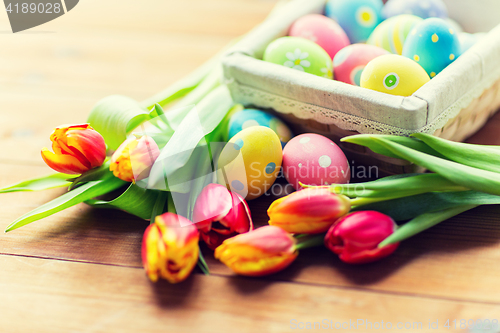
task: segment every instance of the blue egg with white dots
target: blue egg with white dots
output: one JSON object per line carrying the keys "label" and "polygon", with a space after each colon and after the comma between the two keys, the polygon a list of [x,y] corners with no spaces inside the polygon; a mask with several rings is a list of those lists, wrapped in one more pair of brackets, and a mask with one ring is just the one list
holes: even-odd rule
{"label": "blue egg with white dots", "polygon": [[431,18],[423,20],[412,29],[407,37],[403,47],[403,51],[402,55],[413,60],[423,67],[430,77],[433,78],[461,55],[461,46],[458,38],[458,34],[451,25],[448,24],[447,21],[439,18]]}
{"label": "blue egg with white dots", "polygon": [[343,29],[346,33],[351,43],[356,43],[365,42],[376,27],[382,20],[382,15],[381,13],[383,6],[382,0],[329,0],[326,5],[325,10],[325,14],[336,21]]}
{"label": "blue egg with white dots", "polygon": [[247,128],[255,126],[264,126],[272,129],[278,136],[283,147],[293,136],[292,132],[287,125],[283,123],[280,119],[261,110],[248,108],[234,114],[230,119],[227,137],[228,141],[238,133]]}
{"label": "blue egg with white dots", "polygon": [[384,6],[382,10],[382,14],[385,19],[395,16],[404,14],[408,14],[417,16],[425,19],[427,18],[436,17],[446,19],[448,16],[448,11],[445,3],[441,0],[389,0]]}

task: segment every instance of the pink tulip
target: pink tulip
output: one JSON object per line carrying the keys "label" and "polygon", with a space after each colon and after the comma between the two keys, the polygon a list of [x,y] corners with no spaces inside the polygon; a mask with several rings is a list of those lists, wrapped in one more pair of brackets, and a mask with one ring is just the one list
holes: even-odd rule
{"label": "pink tulip", "polygon": [[327,188],[307,188],[275,200],[268,209],[269,224],[280,227],[290,233],[298,233],[311,234],[326,232],[334,222],[340,217],[348,213],[351,207],[349,199],[341,194],[334,194]]}
{"label": "pink tulip", "polygon": [[230,191],[224,186],[217,184],[209,184],[201,192],[196,201],[194,208],[193,219],[201,233],[201,238],[205,241],[209,248],[214,249],[220,245],[226,239],[241,233],[245,233],[253,229],[253,225],[249,208],[245,200],[238,194]]}
{"label": "pink tulip", "polygon": [[396,230],[397,226],[392,218],[384,214],[374,211],[358,211],[345,216],[336,221],[328,231],[325,238],[325,245],[333,252],[339,255],[339,258],[346,263],[358,264],[372,262],[388,256],[395,251],[399,244],[397,243],[378,248],[378,244],[390,235]]}
{"label": "pink tulip", "polygon": [[265,226],[255,230],[227,239],[216,249],[214,254],[215,258],[219,260],[238,274],[249,276],[261,276],[275,273],[282,270],[291,264],[295,260],[298,255],[296,244],[296,240],[289,234],[281,228],[273,226]]}

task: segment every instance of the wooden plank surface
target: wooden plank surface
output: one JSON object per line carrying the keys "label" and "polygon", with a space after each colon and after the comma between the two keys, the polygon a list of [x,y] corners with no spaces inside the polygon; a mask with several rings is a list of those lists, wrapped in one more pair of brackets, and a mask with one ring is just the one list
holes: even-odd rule
{"label": "wooden plank surface", "polygon": [[[296,332],[291,322],[326,321],[334,323],[360,319],[376,322],[422,322],[425,330],[429,321],[439,320],[439,331],[467,331],[443,328],[446,319],[500,319],[500,290],[498,280],[500,273],[500,207],[481,207],[443,223],[403,243],[394,255],[378,263],[360,266],[348,266],[324,249],[305,250],[291,267],[279,274],[259,279],[236,278],[229,270],[211,257],[210,251],[203,249],[213,274],[207,278],[198,272],[181,285],[151,284],[141,270],[140,245],[146,222],[122,212],[92,209],[82,204],[2,236],[0,242],[0,332],[256,332]],[[39,157],[41,147],[49,145],[48,137],[53,127],[65,123],[83,122],[96,101],[110,94],[124,94],[139,100],[146,98],[193,70],[235,38],[249,30],[264,18],[276,2],[272,0],[189,0],[179,1],[85,0],[65,16],[25,33],[1,34],[3,43],[0,56],[0,188],[26,178],[41,176],[50,172]],[[63,188],[37,193],[12,193],[0,195],[0,229],[4,229],[14,219],[62,193]],[[500,115],[496,115],[470,142],[500,144]],[[266,209],[274,197],[270,196],[249,203],[258,225],[266,224]],[[0,32],[9,30],[6,14],[0,11]],[[373,331],[362,326],[357,331]]]}

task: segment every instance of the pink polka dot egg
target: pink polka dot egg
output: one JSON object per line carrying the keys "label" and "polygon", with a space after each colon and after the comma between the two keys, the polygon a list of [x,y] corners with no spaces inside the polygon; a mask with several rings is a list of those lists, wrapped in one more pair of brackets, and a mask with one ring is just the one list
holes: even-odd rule
{"label": "pink polka dot egg", "polygon": [[309,185],[319,185],[344,184],[350,182],[350,170],[348,161],[341,149],[331,140],[321,135],[312,133],[307,133],[295,137],[288,142],[284,149],[282,166],[284,175],[288,182],[296,189],[301,189],[299,182]]}
{"label": "pink polka dot egg", "polygon": [[346,46],[350,44],[349,39],[344,31],[337,22],[330,18],[319,14],[310,14],[302,17],[293,23],[289,30],[289,36],[302,37],[311,40],[323,48],[330,56],[333,59],[337,52]]}
{"label": "pink polka dot egg", "polygon": [[360,86],[360,80],[361,74],[366,65],[372,60],[382,55],[389,54],[389,52],[377,46],[365,44],[353,44],[344,48],[337,53],[334,59],[334,76],[336,80],[350,84]]}

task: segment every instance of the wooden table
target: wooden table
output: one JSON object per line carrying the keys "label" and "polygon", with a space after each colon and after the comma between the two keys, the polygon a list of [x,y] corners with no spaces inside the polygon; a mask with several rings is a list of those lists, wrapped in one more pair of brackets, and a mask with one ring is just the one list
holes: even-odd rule
{"label": "wooden table", "polygon": [[[2,236],[0,240],[0,332],[292,332],[308,322],[321,322],[323,330],[358,323],[357,331],[368,332],[391,321],[393,329],[406,325],[401,331],[413,332],[460,331],[460,319],[500,319],[500,207],[482,207],[445,222],[403,243],[394,255],[377,263],[360,266],[346,265],[325,249],[305,249],[294,264],[280,274],[258,279],[234,276],[225,266],[208,257],[212,275],[204,276],[198,271],[182,284],[150,283],[141,268],[140,245],[146,222],[118,211],[92,209],[82,204]],[[41,147],[49,145],[48,137],[53,127],[61,124],[83,122],[96,101],[110,94],[123,94],[142,100],[182,77],[202,63],[234,38],[244,33],[260,22],[275,4],[275,0],[185,0],[181,1],[85,0],[65,16],[24,33],[11,34],[6,15],[0,10],[0,74],[0,186],[49,173],[40,156]],[[14,219],[60,194],[64,190],[0,195],[0,229],[4,229]],[[471,141],[500,144],[500,119],[498,115]],[[251,203],[254,219],[261,224],[266,222],[265,210],[272,199],[268,197]],[[437,321],[440,329],[429,329],[429,324]],[[451,329],[443,327],[449,318]]]}

